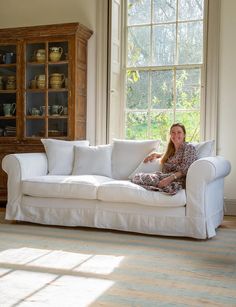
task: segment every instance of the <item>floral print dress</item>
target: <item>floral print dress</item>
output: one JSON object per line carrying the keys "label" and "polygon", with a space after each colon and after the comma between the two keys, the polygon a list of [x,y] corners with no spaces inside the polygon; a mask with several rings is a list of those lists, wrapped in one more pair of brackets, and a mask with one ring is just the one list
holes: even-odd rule
{"label": "floral print dress", "polygon": [[[162,172],[159,171],[154,173],[141,173],[135,174],[134,178],[131,181],[134,183],[139,185],[148,190],[163,192],[170,195],[174,195],[180,190],[185,187],[186,176],[189,166],[197,159],[196,148],[191,144],[184,142],[176,152],[173,156],[169,157],[167,161],[163,165]],[[175,180],[170,183],[170,184],[163,188],[158,188],[159,181],[165,178],[180,170],[183,175],[182,177]]]}

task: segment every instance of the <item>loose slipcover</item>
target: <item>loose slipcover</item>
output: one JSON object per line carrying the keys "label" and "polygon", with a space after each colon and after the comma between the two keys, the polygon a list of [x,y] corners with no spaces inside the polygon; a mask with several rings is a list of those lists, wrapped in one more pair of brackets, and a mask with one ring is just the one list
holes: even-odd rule
{"label": "loose slipcover", "polygon": [[213,140],[208,140],[210,141],[205,141],[197,143],[191,143],[196,149],[197,153],[197,157],[198,159],[206,157],[210,157],[213,156],[214,152],[214,147],[215,141]]}
{"label": "loose slipcover", "polygon": [[[45,197],[44,191],[39,192],[44,196],[29,196],[24,192],[33,193],[33,186],[24,187],[23,193],[23,183],[32,181],[36,177],[54,177],[47,174],[47,166],[48,162],[44,153],[29,153],[27,154],[11,154],[4,157],[2,161],[2,168],[8,175],[8,196],[5,219],[34,222],[51,225],[78,226],[84,226],[115,229],[151,234],[192,237],[202,239],[212,237],[216,235],[215,229],[219,226],[223,218],[224,190],[224,177],[230,173],[230,162],[219,156],[202,158],[192,163],[188,171],[186,181],[186,190],[182,190],[181,193],[186,193],[186,206],[156,206],[131,202],[127,200],[136,197],[127,188],[119,194],[119,187],[116,202],[108,199],[114,199],[114,188],[110,181],[117,182],[118,187],[119,181],[106,177],[107,183],[111,187],[111,191],[104,189],[105,182],[100,182],[96,188],[97,199],[82,199],[82,194],[76,198],[65,198],[57,196],[53,197]],[[50,184],[43,185],[49,195]],[[126,193],[127,198],[120,202]],[[107,200],[100,200],[102,191],[102,197]],[[144,190],[147,194],[151,192]],[[173,200],[173,196],[168,196]]]}
{"label": "loose slipcover", "polygon": [[52,139],[41,139],[42,143],[43,143],[48,160],[48,170],[50,175],[70,175],[72,171],[74,159],[74,146],[77,145],[83,146],[87,146],[89,145],[89,141],[85,140],[71,141],[67,141]]}
{"label": "loose slipcover", "polygon": [[52,176],[49,175],[45,176],[41,176],[23,180],[22,183],[22,190],[25,195],[33,196],[38,197],[51,197],[70,198],[93,199],[97,199],[97,190],[99,185],[104,182],[112,180],[110,178],[101,176],[93,176],[89,175],[77,176],[58,176],[54,175]]}
{"label": "loose slipcover", "polygon": [[185,190],[179,191],[176,195],[172,196],[167,195],[163,193],[154,192],[152,191],[148,191],[142,187],[135,184],[129,181],[123,180],[113,180],[115,181],[110,181],[102,183],[101,184],[98,189],[98,199],[102,201],[111,202],[123,202],[141,204],[143,205],[159,207],[181,207],[186,205],[186,195]]}
{"label": "loose slipcover", "polygon": [[111,159],[112,145],[100,145],[98,146],[75,146],[74,151],[74,165],[72,175],[97,175],[111,177]]}
{"label": "loose slipcover", "polygon": [[112,178],[122,180],[128,179],[129,175],[134,171],[144,158],[146,156],[153,150],[158,150],[159,140],[146,140],[142,141],[138,140],[123,140],[113,139],[113,145],[111,162],[112,174]]}

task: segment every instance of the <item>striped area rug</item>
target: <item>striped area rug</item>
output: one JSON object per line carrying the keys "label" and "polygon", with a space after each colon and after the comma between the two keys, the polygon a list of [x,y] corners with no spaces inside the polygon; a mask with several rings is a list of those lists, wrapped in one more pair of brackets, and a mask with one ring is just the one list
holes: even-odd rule
{"label": "striped area rug", "polygon": [[206,241],[200,240],[154,236],[80,228],[49,227],[24,223],[18,223],[12,224],[0,222],[0,307],[15,306],[55,306],[60,307],[107,306],[111,307],[120,306],[236,306],[236,218],[229,218],[218,230],[215,238]]}

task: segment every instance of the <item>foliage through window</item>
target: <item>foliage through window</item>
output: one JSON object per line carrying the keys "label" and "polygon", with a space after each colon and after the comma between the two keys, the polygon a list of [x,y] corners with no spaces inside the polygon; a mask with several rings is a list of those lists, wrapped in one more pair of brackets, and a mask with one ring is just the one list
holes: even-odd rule
{"label": "foliage through window", "polygon": [[203,44],[204,0],[126,0],[127,10],[127,25],[126,94],[126,105],[125,112],[126,124],[125,128],[126,138],[131,139],[157,138],[161,140],[163,145],[166,141],[169,133],[169,126],[175,122],[181,122],[187,127],[187,141],[199,141],[200,135],[201,87],[204,67],[203,58]]}

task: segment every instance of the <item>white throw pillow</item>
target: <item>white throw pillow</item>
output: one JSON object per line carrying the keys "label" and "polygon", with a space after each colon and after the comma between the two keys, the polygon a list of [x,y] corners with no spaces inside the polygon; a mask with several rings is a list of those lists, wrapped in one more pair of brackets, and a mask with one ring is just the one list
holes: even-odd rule
{"label": "white throw pillow", "polygon": [[74,159],[74,145],[87,146],[89,145],[89,141],[85,140],[71,141],[66,141],[54,139],[41,139],[42,142],[44,146],[48,161],[48,170],[50,175],[70,175],[72,171]]}
{"label": "white throw pillow", "polygon": [[123,140],[113,139],[112,160],[112,164],[111,162],[112,170],[112,178],[117,179],[126,180],[129,176],[138,166],[143,160],[145,156],[146,156],[152,151],[158,149],[159,141],[157,140]]}
{"label": "white throw pillow", "polygon": [[75,154],[74,165],[72,175],[97,175],[111,177],[111,159],[112,145],[101,145],[99,146],[88,146],[90,147],[75,146]]}
{"label": "white throw pillow", "polygon": [[215,141],[213,140],[209,140],[211,141],[206,141],[198,143],[191,143],[196,149],[197,153],[197,157],[198,159],[206,157],[213,156],[214,154],[214,147]]}
{"label": "white throw pillow", "polygon": [[[143,160],[136,169],[130,174],[128,178],[132,180],[135,175],[135,174],[140,173],[153,173],[159,171],[161,171],[162,167],[162,165],[160,163],[160,158],[158,159],[156,159],[149,162],[144,163]],[[152,153],[151,151],[150,155]]]}

